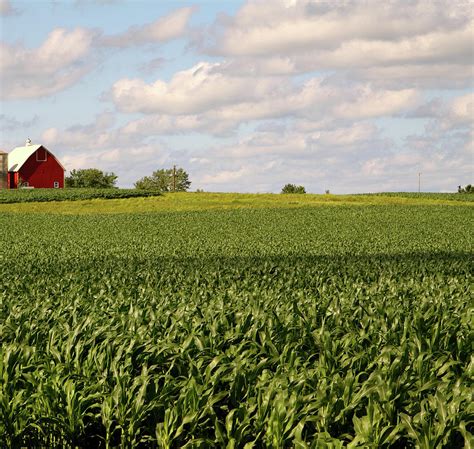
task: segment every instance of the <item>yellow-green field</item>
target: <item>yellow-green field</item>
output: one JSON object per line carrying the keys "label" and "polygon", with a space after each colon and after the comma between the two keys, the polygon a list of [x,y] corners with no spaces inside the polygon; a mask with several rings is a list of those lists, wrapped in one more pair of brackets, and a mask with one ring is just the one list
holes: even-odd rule
{"label": "yellow-green field", "polygon": [[443,205],[471,207],[474,202],[465,200],[460,201],[452,194],[418,194],[344,195],[328,195],[308,194],[304,195],[290,194],[251,194],[229,193],[170,193],[155,197],[114,199],[99,199],[71,201],[32,202],[24,203],[0,204],[0,212],[45,213],[65,214],[130,213],[205,210],[219,209],[264,208],[287,208],[316,207],[325,205]]}

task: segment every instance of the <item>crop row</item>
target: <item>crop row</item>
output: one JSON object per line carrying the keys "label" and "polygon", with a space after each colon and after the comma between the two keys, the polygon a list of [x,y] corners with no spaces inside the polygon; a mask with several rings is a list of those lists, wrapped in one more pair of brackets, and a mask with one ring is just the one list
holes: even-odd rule
{"label": "crop row", "polygon": [[157,191],[153,191],[130,189],[102,189],[83,188],[79,189],[29,189],[7,190],[0,190],[0,203],[14,203],[37,202],[62,201],[70,201],[94,199],[107,199],[130,198],[156,196],[161,194]]}
{"label": "crop row", "polygon": [[367,195],[372,196],[395,197],[403,198],[414,199],[419,199],[421,200],[425,199],[440,200],[459,201],[464,202],[474,202],[474,195],[467,193],[427,193],[405,192],[386,192],[382,193],[372,193]]}

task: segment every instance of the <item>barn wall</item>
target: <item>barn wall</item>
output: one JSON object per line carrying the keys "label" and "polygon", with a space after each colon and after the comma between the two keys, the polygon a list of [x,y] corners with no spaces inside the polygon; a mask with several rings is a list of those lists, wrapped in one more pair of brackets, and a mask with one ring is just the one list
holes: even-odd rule
{"label": "barn wall", "polygon": [[19,171],[19,175],[23,181],[27,181],[29,186],[37,188],[53,188],[55,180],[59,182],[59,188],[64,188],[64,170],[56,160],[50,153],[47,153],[47,161],[37,161],[36,154],[39,152],[40,159],[43,159],[45,150],[43,148],[39,148],[37,152],[33,153],[23,165]]}

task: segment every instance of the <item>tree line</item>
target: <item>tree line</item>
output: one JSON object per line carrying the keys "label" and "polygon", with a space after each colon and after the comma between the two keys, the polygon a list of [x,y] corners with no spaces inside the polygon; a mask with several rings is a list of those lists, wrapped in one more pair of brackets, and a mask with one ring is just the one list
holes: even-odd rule
{"label": "tree line", "polygon": [[[188,173],[182,168],[173,167],[168,169],[159,169],[155,171],[149,176],[145,176],[134,183],[135,189],[150,190],[158,190],[164,192],[185,192],[190,188],[191,184]],[[112,172],[104,172],[95,168],[88,169],[73,169],[65,179],[65,186],[68,188],[115,188],[118,176]],[[281,193],[291,193],[302,194],[306,193],[305,187],[301,185],[290,184],[286,184],[282,189]]]}
{"label": "tree line", "polygon": [[[174,167],[169,169],[160,169],[153,172],[150,176],[146,176],[138,180],[134,185],[135,189],[150,190],[159,190],[163,192],[182,192],[186,191],[190,188],[191,184],[188,173],[184,169]],[[65,186],[68,188],[115,188],[118,176],[112,172],[104,172],[95,168],[72,170],[70,175],[65,178]]]}

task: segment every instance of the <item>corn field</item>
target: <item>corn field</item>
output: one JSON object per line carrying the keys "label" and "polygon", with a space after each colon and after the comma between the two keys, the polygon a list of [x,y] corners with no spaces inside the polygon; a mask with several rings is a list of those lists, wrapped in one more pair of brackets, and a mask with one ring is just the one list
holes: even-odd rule
{"label": "corn field", "polygon": [[0,343],[0,440],[5,448],[358,448],[473,448],[473,383],[474,371],[471,294],[473,258],[472,207],[458,206],[349,206],[276,209],[77,216],[10,213],[0,215]]}

